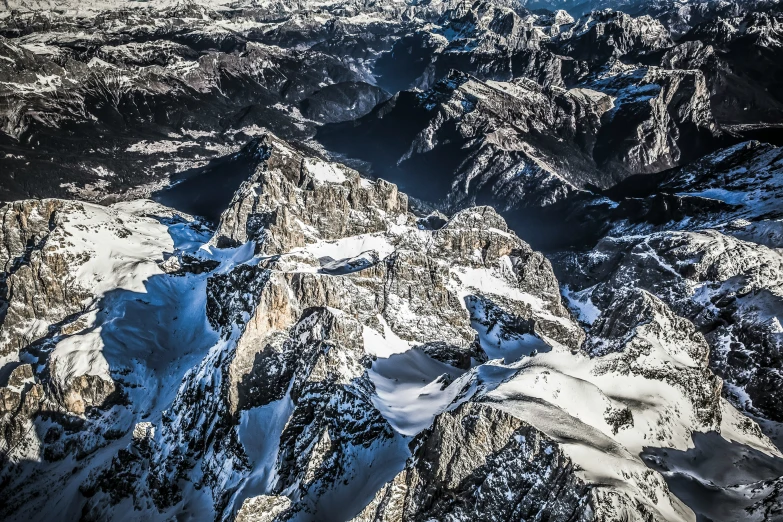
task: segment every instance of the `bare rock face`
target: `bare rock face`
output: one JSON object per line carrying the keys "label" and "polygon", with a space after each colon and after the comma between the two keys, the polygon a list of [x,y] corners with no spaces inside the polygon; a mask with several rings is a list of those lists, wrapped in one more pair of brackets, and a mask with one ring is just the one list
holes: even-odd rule
{"label": "bare rock face", "polygon": [[[321,195],[349,183],[342,176],[330,181],[317,177],[299,186],[262,168],[252,182],[267,187],[268,205],[274,207],[273,194],[292,202],[289,222],[309,224],[308,235],[281,230],[282,241],[270,235],[275,225],[263,229],[255,246],[259,261],[211,277],[209,311],[213,325],[221,330],[226,348],[212,352],[185,381],[156,444],[182,449],[153,458],[154,479],[172,487],[177,479],[200,470],[220,512],[239,508],[233,494],[258,461],[240,428],[255,411],[274,411],[281,420],[270,436],[277,442],[268,465],[277,470],[267,494],[291,499],[280,519],[291,520],[336,509],[334,502],[369,478],[356,463],[367,452],[385,460],[401,450],[400,420],[384,401],[390,384],[382,376],[388,360],[413,351],[454,371],[436,376],[427,395],[443,392],[454,398],[412,445],[413,456],[403,468],[385,467],[375,490],[362,489],[363,508],[339,514],[365,520],[441,518],[460,514],[529,517],[541,512],[565,520],[607,519],[627,511],[656,520],[688,518],[661,480],[617,444],[630,436],[676,446],[687,442],[689,429],[718,430],[723,422],[719,380],[707,368],[707,343],[691,324],[647,292],[618,296],[595,324],[582,353],[583,334],[562,304],[550,263],[511,233],[502,218],[488,207],[468,208],[433,227],[419,227],[416,220],[385,200],[377,203],[388,210],[371,230],[359,225],[354,236],[342,237],[322,212],[343,212],[330,204],[310,209],[297,201],[330,201]],[[635,402],[599,392],[602,414],[600,426],[575,436],[547,427],[533,428],[538,417],[516,404],[561,405],[559,383],[590,381],[597,390],[623,378],[645,383],[666,398],[652,416],[641,413]],[[583,444],[612,447],[636,489],[590,488],[591,473],[574,468],[555,440],[571,437]],[[590,357],[565,368],[536,365],[537,357]],[[191,452],[195,458],[179,475],[171,473],[173,454]],[[224,214],[223,223],[248,223],[243,204],[236,204]],[[555,379],[535,393],[539,401],[517,398],[518,390],[536,389],[531,379]],[[393,342],[399,352],[383,353],[383,344]],[[500,502],[499,495],[516,495],[517,502]],[[567,415],[578,415],[579,407],[568,405]],[[499,404],[498,408],[475,404],[484,401]],[[198,421],[204,418],[218,419],[208,426]],[[398,197],[396,191],[386,191],[393,203]],[[256,192],[241,190],[256,202]],[[342,259],[327,254],[338,248]],[[643,504],[634,500],[645,490]]]}
{"label": "bare rock face", "polygon": [[7,386],[0,387],[0,440],[7,451],[25,440],[28,433],[29,426],[26,421],[38,413],[45,404],[46,395],[44,387],[36,377],[31,364],[21,364],[12,369],[8,378]]}
{"label": "bare rock face", "polygon": [[[448,217],[434,213],[422,218],[408,211],[408,198],[389,182],[362,179],[355,172],[269,135],[258,141],[259,167],[238,191],[212,237],[146,201],[105,208],[87,204],[66,214],[90,224],[90,236],[71,231],[77,250],[95,253],[78,272],[92,274],[109,265],[118,279],[106,282],[90,277],[99,303],[47,337],[45,350],[20,354],[41,357],[44,364],[18,363],[0,393],[4,439],[13,443],[13,463],[2,486],[16,500],[0,513],[31,514],[42,479],[59,496],[73,485],[81,495],[67,502],[87,520],[110,519],[127,506],[153,520],[199,505],[214,519],[267,520],[391,520],[544,518],[568,521],[634,519],[687,521],[694,515],[640,457],[647,446],[686,450],[694,432],[722,430],[764,452],[775,452],[759,430],[720,398],[720,380],[707,368],[708,344],[696,328],[649,291],[624,292],[607,285],[588,336],[564,303],[551,263],[513,233],[501,215],[488,206],[465,208]],[[733,278],[737,272],[722,259],[706,260],[698,270]],[[88,464],[42,475],[27,470],[52,470],[71,451]],[[98,240],[115,254],[110,258],[93,246]],[[180,268],[167,270],[170,258],[176,258]]]}
{"label": "bare rock face", "polygon": [[468,518],[482,520],[539,518],[556,521],[592,520],[590,505],[590,488],[576,476],[570,459],[561,452],[556,443],[528,424],[487,404],[466,403],[452,411],[440,415],[431,428],[422,433],[412,442],[413,454],[405,470],[381,490],[355,521],[438,520]]}
{"label": "bare rock face", "polygon": [[[84,226],[68,222],[74,218],[78,219],[84,208],[80,203],[57,200],[28,200],[6,205],[0,209],[2,216],[0,264],[3,268],[0,278],[0,353],[12,368],[22,352],[42,350],[46,354],[52,347],[45,345],[52,336],[67,332],[73,317],[81,313],[94,294],[74,275],[90,258],[90,253],[74,246],[70,226]],[[106,378],[90,375],[77,375],[61,380],[49,378],[55,362],[43,372],[36,368],[45,360],[45,355],[34,365],[21,363],[3,377],[8,382],[0,382],[0,393],[3,398],[3,414],[0,423],[2,441],[7,448],[13,447],[24,440],[23,432],[29,428],[28,421],[42,410],[56,409],[60,405],[70,411],[82,414],[87,406],[102,404],[115,390],[114,384]]]}
{"label": "bare rock face", "polygon": [[296,247],[304,246],[307,240],[312,240],[315,230],[318,238],[329,240],[357,234],[378,232],[386,229],[390,225],[384,218],[385,213],[404,215],[407,210],[407,197],[398,193],[395,186],[382,181],[366,186],[362,185],[359,174],[345,167],[302,155],[283,142],[268,136],[261,142],[266,156],[264,166],[240,188],[226,213],[222,216],[215,241],[221,245],[239,244],[251,239],[257,241],[264,252],[271,254],[287,252]]}
{"label": "bare rock face", "polygon": [[440,202],[441,208],[453,211],[472,205],[493,204],[517,230],[528,230],[528,236],[538,239],[535,229],[559,218],[552,208],[586,195],[591,187],[608,188],[632,175],[657,173],[686,163],[720,146],[723,134],[712,116],[709,93],[702,71],[628,65],[616,60],[576,88],[543,87],[523,77],[506,82],[486,80],[454,71],[424,92],[402,91],[356,122],[325,126],[318,130],[318,139],[331,150],[369,162],[375,172],[406,187],[415,198]]}
{"label": "bare rock face", "polygon": [[68,411],[78,415],[84,414],[88,407],[93,406],[101,406],[106,400],[116,389],[113,381],[94,375],[82,375],[70,380],[64,385],[57,388],[56,393],[61,397],[60,401]]}
{"label": "bare rock face", "polygon": [[[3,9],[10,32],[4,32],[0,77],[3,82],[0,128],[23,154],[8,155],[0,189],[2,201],[35,197],[78,197],[96,202],[180,170],[178,163],[186,169],[207,164],[185,149],[196,148],[201,159],[214,159],[237,151],[233,136],[252,137],[255,126],[272,125],[294,137],[312,135],[316,122],[337,121],[358,117],[389,96],[370,78],[359,56],[352,65],[319,50],[295,50],[296,43],[284,42],[274,34],[261,38],[247,37],[258,28],[246,27],[245,34],[216,25],[230,20],[225,14],[203,6],[198,14],[167,3],[148,10],[106,2],[96,5],[57,9],[60,16],[50,32],[29,19],[30,9]],[[86,142],[104,139],[114,151],[111,155],[87,145],[42,137],[60,126],[80,125]],[[36,53],[26,48],[29,30],[15,31],[25,26],[51,45],[51,53]],[[165,123],[156,116],[176,106],[185,108],[185,112]],[[365,45],[377,52],[383,48],[368,34]],[[309,20],[304,21],[322,34],[326,24]],[[357,27],[339,27],[331,26],[343,34],[357,31]],[[78,33],[88,26],[90,44]],[[89,16],[75,15],[82,9],[92,12]],[[100,15],[93,10],[98,6],[108,10]],[[150,121],[154,123],[153,136],[148,133]],[[59,155],[66,148],[73,156]],[[396,28],[388,28],[383,34],[393,33]],[[61,161],[51,161],[56,153]]]}
{"label": "bare rock face", "polygon": [[8,378],[7,386],[0,388],[1,404],[0,414],[19,414],[23,416],[28,416],[36,413],[39,407],[39,403],[43,398],[43,388],[40,383],[36,383],[36,377],[30,364],[21,364],[12,370]]}
{"label": "bare rock face", "polygon": [[290,507],[290,500],[286,497],[264,495],[251,498],[244,501],[235,519],[238,522],[275,522],[283,512]]}
{"label": "bare rock face", "polygon": [[301,103],[303,115],[313,120],[324,123],[333,123],[353,120],[369,112],[378,104],[386,100],[390,95],[378,87],[365,82],[351,81],[330,85],[314,93]]}
{"label": "bare rock face", "polygon": [[699,71],[667,70],[654,67],[648,68],[631,67],[625,70],[617,61],[618,72],[594,83],[590,87],[615,95],[615,108],[603,123],[594,156],[598,163],[607,166],[620,165],[630,173],[635,174],[659,172],[693,160],[715,148],[721,133],[711,113],[710,96],[703,73]]}
{"label": "bare rock face", "polygon": [[0,264],[3,268],[0,280],[0,355],[7,355],[18,351],[48,334],[47,326],[60,322],[70,315],[81,310],[83,300],[90,295],[74,281],[69,271],[83,261],[60,248],[69,242],[62,228],[63,215],[78,208],[78,204],[56,200],[38,201],[26,201],[7,205],[1,209],[3,224],[0,234],[2,249]]}
{"label": "bare rock face", "polygon": [[[448,76],[424,92],[401,92],[357,122],[326,127],[319,131],[319,139],[331,148],[371,162],[379,173],[412,188],[412,196],[436,201],[446,198],[452,209],[491,203],[504,210],[549,205],[570,195],[586,182],[600,183],[589,159],[601,116],[611,105],[608,98],[596,93],[578,89],[570,91],[553,87],[543,88],[530,80],[518,79],[511,82],[483,81],[474,76],[451,70]],[[558,136],[558,140],[541,139],[540,130],[547,128]],[[418,177],[426,175],[431,181],[426,187],[418,183]]]}
{"label": "bare rock face", "polygon": [[648,16],[641,16],[637,18],[621,12],[606,9],[602,11],[594,11],[578,19],[576,24],[560,35],[561,43],[559,49],[562,53],[578,59],[596,64],[604,64],[608,59],[636,58],[652,52],[670,47],[672,43],[668,30],[658,21]]}
{"label": "bare rock face", "polygon": [[661,60],[661,66],[670,69],[700,69],[715,59],[715,53],[714,48],[710,45],[706,45],[698,40],[693,41],[686,41],[667,50]]}
{"label": "bare rock face", "polygon": [[756,125],[779,120],[783,106],[783,99],[778,89],[774,88],[771,82],[780,74],[780,45],[783,40],[783,27],[778,16],[757,8],[755,9],[730,9],[711,20],[695,26],[683,37],[684,43],[666,52],[671,58],[663,60],[682,69],[685,64],[704,72],[712,97],[712,103],[716,118],[740,132],[743,124]]}
{"label": "bare rock face", "polygon": [[[96,429],[91,436],[80,433],[82,425],[100,419],[101,413],[125,401],[119,372],[114,374],[104,351],[104,318],[109,312],[105,292],[113,294],[130,293],[134,287],[159,272],[163,252],[172,239],[154,234],[166,230],[157,220],[94,204],[56,200],[19,201],[2,208],[4,220],[1,235],[3,243],[3,312],[0,318],[3,363],[0,372],[0,394],[3,403],[0,418],[0,442],[9,454],[9,471],[22,461],[33,458],[43,462],[61,460],[68,453],[83,457],[117,436],[118,429]],[[72,428],[65,437],[59,425],[38,434],[36,426],[53,416]],[[137,202],[142,207],[153,202]]]}
{"label": "bare rock face", "polygon": [[[78,197],[86,201],[25,200],[0,206],[0,517],[30,522],[57,520],[374,521],[505,520],[691,522],[695,520],[777,520],[781,502],[781,397],[783,194],[780,149],[744,139],[779,140],[782,29],[778,1],[498,0],[419,2],[338,0],[322,3],[288,0],[203,3],[48,0],[5,0],[0,22],[0,198]],[[588,223],[569,234],[567,254],[546,256],[525,241],[557,235],[561,218]],[[176,200],[176,187],[199,208],[195,219],[140,197]]]}
{"label": "bare rock face", "polygon": [[[483,80],[507,81],[520,77],[527,78],[547,87],[563,87],[576,81],[587,73],[586,64],[563,56],[548,46],[550,38],[557,34],[560,26],[573,23],[573,19],[525,12],[514,5],[508,6],[495,2],[458,3],[446,12],[438,21],[443,27],[434,38],[425,30],[414,36],[428,52],[428,62],[421,75],[410,83],[398,85],[400,90],[414,86],[425,89],[432,87],[434,82],[448,74],[453,69],[471,74]],[[405,41],[401,40],[392,52],[401,50]]]}
{"label": "bare rock face", "polygon": [[[267,160],[237,194],[230,208],[225,212],[213,242],[230,245],[253,240],[259,261],[209,277],[207,315],[212,326],[220,332],[228,349],[214,352],[186,379],[155,444],[194,452],[219,510],[232,510],[231,493],[247,471],[252,448],[241,441],[235,426],[239,419],[258,409],[284,408],[285,427],[281,426],[274,460],[277,478],[270,491],[293,500],[285,511],[286,520],[325,509],[343,494],[338,478],[350,488],[367,479],[355,461],[365,451],[391,456],[401,452],[401,437],[376,403],[376,380],[367,373],[374,363],[375,343],[404,343],[432,362],[463,371],[485,357],[478,343],[468,296],[481,288],[483,278],[498,280],[495,300],[507,316],[531,325],[530,332],[576,348],[583,338],[561,301],[550,263],[512,233],[502,218],[489,207],[466,209],[432,230],[421,229],[407,210],[407,198],[385,181],[367,182],[342,166],[324,163],[313,169],[314,160],[271,136],[265,142]],[[153,456],[152,475],[157,482],[177,491],[174,454]],[[502,295],[530,295],[532,300],[524,305]],[[276,214],[253,230],[259,214]],[[204,448],[201,441],[219,440],[231,441]],[[392,466],[376,477],[374,482],[395,470]],[[213,455],[219,455],[224,467],[216,467]],[[342,258],[322,254],[338,249]],[[202,418],[218,419],[205,425]]]}
{"label": "bare rock face", "polygon": [[575,227],[586,222],[593,235],[585,243],[585,248],[592,248],[604,235],[608,238],[645,235],[666,231],[699,231],[711,229],[747,242],[778,248],[783,245],[783,211],[779,201],[783,186],[782,153],[780,147],[756,141],[746,141],[705,156],[689,164],[656,174],[631,177],[605,192],[605,196],[590,195],[558,210],[570,215],[570,224]]}

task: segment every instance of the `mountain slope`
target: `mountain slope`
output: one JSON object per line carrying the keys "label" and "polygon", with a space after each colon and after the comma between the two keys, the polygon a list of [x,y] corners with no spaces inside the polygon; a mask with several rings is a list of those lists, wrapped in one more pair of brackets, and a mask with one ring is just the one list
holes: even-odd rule
{"label": "mountain slope", "polygon": [[781,21],[777,0],[612,2],[398,1],[124,3],[111,0],[5,0],[0,11],[0,200],[0,301],[0,516],[3,520],[378,521],[436,520],[681,521],[776,521],[783,509],[782,310],[783,281],[778,87]]}
{"label": "mountain slope", "polygon": [[[688,451],[698,433],[714,434],[744,450],[727,454],[726,467],[738,466],[744,451],[755,451],[776,463],[780,453],[757,428],[720,397],[721,382],[707,368],[708,345],[692,324],[647,292],[617,295],[597,320],[588,338],[563,305],[550,263],[510,232],[501,217],[487,207],[469,208],[440,223],[432,216],[422,220],[407,212],[407,197],[386,181],[364,181],[354,172],[268,136],[260,142],[264,160],[236,194],[211,239],[195,224],[151,203],[122,204],[109,209],[63,203],[49,233],[29,257],[67,247],[73,254],[89,252],[90,243],[59,232],[91,225],[115,231],[116,249],[131,248],[141,259],[113,268],[119,278],[89,288],[93,304],[48,332],[42,344],[25,342],[7,357],[20,361],[3,390],[5,456],[3,496],[14,500],[3,508],[7,519],[44,520],[55,512],[89,519],[162,519],[174,516],[223,519],[275,513],[275,520],[308,520],[315,516],[364,520],[468,514],[481,506],[481,516],[549,516],[564,520],[612,520],[621,514],[655,520],[693,520],[693,513],[666,485],[666,476],[650,469],[640,455],[657,447]],[[740,482],[747,487],[775,477],[775,465],[747,473]],[[32,306],[13,292],[8,303],[19,310]],[[615,317],[637,308],[630,323]],[[143,232],[123,233],[118,221]],[[85,274],[101,260],[84,260]],[[743,497],[731,504],[739,509],[751,502]],[[7,238],[22,231],[15,221]]]}

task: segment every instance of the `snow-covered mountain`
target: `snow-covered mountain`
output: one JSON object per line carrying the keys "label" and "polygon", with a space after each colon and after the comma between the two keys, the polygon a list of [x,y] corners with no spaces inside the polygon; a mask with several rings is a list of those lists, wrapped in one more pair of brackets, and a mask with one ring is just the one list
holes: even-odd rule
{"label": "snow-covered mountain", "polygon": [[[407,197],[385,181],[367,182],[351,169],[319,159],[269,135],[259,145],[265,159],[238,191],[212,236],[197,221],[150,202],[122,203],[107,207],[57,200],[17,203],[6,208],[4,243],[14,259],[26,243],[32,245],[6,280],[10,304],[3,328],[5,360],[17,362],[3,391],[6,457],[3,516],[46,521],[56,514],[90,519],[217,518],[271,516],[278,520],[340,519],[379,520],[483,516],[614,521],[621,513],[658,520],[691,520],[693,511],[672,493],[664,477],[644,463],[654,453],[657,467],[667,462],[654,448],[688,452],[700,433],[716,433],[722,444],[738,446],[713,473],[720,477],[752,451],[755,459],[775,463],[780,453],[758,427],[720,396],[721,382],[707,367],[710,348],[695,326],[645,290],[616,294],[595,319],[589,339],[561,301],[559,287],[548,261],[509,231],[502,219],[488,207],[468,208],[447,220],[410,214]],[[772,469],[749,470],[738,483],[747,488],[776,476]],[[51,301],[43,305],[25,291],[60,285],[62,292],[44,291]],[[730,506],[738,511],[756,502],[754,495],[739,495]],[[682,469],[679,473],[703,477],[701,470]]]}
{"label": "snow-covered mountain", "polygon": [[781,151],[783,20],[777,1],[357,1],[301,2],[4,0],[0,9],[0,515],[4,520],[363,521],[777,521],[783,512],[783,155]]}

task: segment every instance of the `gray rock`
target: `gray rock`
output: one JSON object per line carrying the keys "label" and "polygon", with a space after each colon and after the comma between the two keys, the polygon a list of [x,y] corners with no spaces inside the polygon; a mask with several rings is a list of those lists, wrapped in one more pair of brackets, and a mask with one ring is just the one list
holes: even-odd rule
{"label": "gray rock", "polygon": [[[762,245],[746,242],[713,230],[701,232],[669,232],[626,238],[605,238],[590,254],[579,257],[576,265],[559,266],[558,270],[573,290],[588,289],[592,302],[605,312],[591,330],[591,335],[621,339],[630,334],[638,320],[648,314],[637,308],[652,297],[619,305],[613,304],[618,298],[628,300],[629,288],[640,288],[655,295],[667,305],[661,313],[671,317],[672,328],[660,333],[686,345],[693,329],[688,323],[693,322],[709,344],[709,365],[730,384],[724,391],[740,407],[776,420],[782,419],[776,390],[780,365],[776,355],[779,335],[772,319],[781,316],[780,300],[783,259],[778,252]],[[733,385],[749,394],[749,403],[739,399],[732,390]],[[690,355],[699,360],[705,359],[708,353],[705,348]],[[684,324],[672,312],[690,320]],[[607,311],[607,307],[615,309],[614,314]],[[651,303],[642,306],[649,309]]]}
{"label": "gray rock", "polygon": [[49,334],[45,326],[61,322],[68,316],[81,310],[81,303],[90,294],[72,282],[69,271],[83,261],[58,248],[68,242],[63,233],[60,221],[63,215],[79,208],[79,204],[57,200],[34,201],[30,200],[0,206],[2,225],[0,229],[0,264],[3,268],[0,279],[0,355],[7,355],[18,351]]}
{"label": "gray rock", "polygon": [[249,498],[245,500],[235,518],[236,522],[273,522],[290,507],[291,501],[286,497],[262,495],[255,497]]}
{"label": "gray rock", "polygon": [[432,427],[421,434],[412,443],[413,455],[405,469],[377,494],[375,498],[354,521],[439,520],[472,518],[476,520],[525,519],[539,518],[560,521],[592,520],[590,504],[590,488],[576,476],[573,464],[561,451],[556,443],[528,424],[488,405],[466,403],[454,410],[440,415]]}

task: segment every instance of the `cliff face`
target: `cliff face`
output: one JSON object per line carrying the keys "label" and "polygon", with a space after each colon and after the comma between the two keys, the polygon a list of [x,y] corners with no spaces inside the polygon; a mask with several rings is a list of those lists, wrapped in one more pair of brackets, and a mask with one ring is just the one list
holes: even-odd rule
{"label": "cliff face", "polygon": [[608,238],[602,241],[590,255],[581,258],[583,278],[574,277],[570,286],[601,308],[615,295],[632,285],[658,295],[679,315],[691,319],[704,333],[709,344],[711,364],[729,385],[728,392],[738,404],[772,419],[781,419],[774,389],[779,367],[775,354],[779,335],[775,320],[781,313],[779,307],[781,258],[776,250],[729,236],[716,231],[700,232],[664,232],[633,238]]}
{"label": "cliff face", "polygon": [[109,0],[5,0],[0,13],[0,200],[0,257],[0,518],[19,521],[80,520],[360,521],[499,520],[617,521],[778,520],[781,508],[783,231],[780,76],[782,28],[778,0],[674,0],[369,2],[215,1],[131,3]]}
{"label": "cliff face", "polygon": [[65,240],[63,229],[62,215],[78,209],[79,205],[56,200],[38,202],[28,201],[6,206],[4,210],[2,239],[3,247],[3,282],[4,299],[2,331],[3,342],[0,351],[3,355],[13,354],[26,345],[39,340],[48,333],[47,326],[57,323],[79,310],[86,293],[68,278],[70,267],[79,261],[56,247]]}
{"label": "cliff face", "polygon": [[[107,207],[51,201],[59,211],[47,239],[50,250],[60,226],[70,254],[89,251],[97,233],[108,248],[70,269],[76,278],[90,272],[92,302],[49,332],[42,343],[26,343],[15,356],[18,361],[3,390],[3,430],[7,462],[3,492],[14,501],[3,508],[10,518],[50,516],[34,492],[50,488],[47,505],[91,520],[170,517],[199,507],[209,519],[308,520],[316,516],[361,520],[540,517],[556,520],[613,520],[620,515],[659,520],[692,520],[694,514],[668,489],[663,475],[648,468],[640,455],[656,447],[687,449],[696,432],[718,432],[775,460],[777,451],[760,430],[720,397],[721,381],[708,369],[709,345],[690,321],[674,314],[665,302],[642,290],[607,292],[588,335],[561,301],[560,288],[549,261],[510,231],[502,218],[488,207],[468,208],[450,217],[412,215],[405,195],[389,182],[364,180],[350,168],[324,160],[270,135],[258,141],[259,167],[240,187],[213,234],[151,201]],[[17,223],[5,237],[32,235]],[[748,478],[745,483],[770,478],[762,473]],[[73,452],[80,458],[75,470],[70,464]],[[727,467],[741,456],[730,454]]]}
{"label": "cliff face", "polygon": [[448,519],[463,519],[494,520],[500,518],[530,518],[541,517],[561,521],[595,520],[592,510],[589,488],[576,475],[573,464],[554,442],[533,427],[502,411],[485,404],[466,403],[453,410],[438,416],[433,425],[412,441],[414,464],[404,470],[380,491],[373,500],[355,520],[366,521]]}

